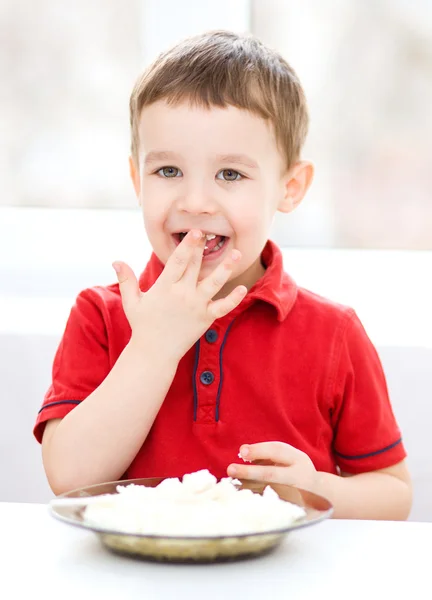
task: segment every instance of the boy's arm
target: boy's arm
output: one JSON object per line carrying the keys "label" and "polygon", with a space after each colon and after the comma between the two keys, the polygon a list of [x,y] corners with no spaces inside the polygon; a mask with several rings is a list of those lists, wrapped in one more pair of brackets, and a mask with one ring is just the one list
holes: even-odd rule
{"label": "boy's arm", "polygon": [[80,487],[104,481],[117,480],[125,473],[146,438],[175,374],[176,364],[174,360],[165,358],[162,349],[149,352],[131,340],[102,384],[89,396],[62,419],[48,422],[43,435],[42,448],[43,461],[49,483],[54,493],[59,494]]}
{"label": "boy's arm", "polygon": [[342,476],[316,471],[310,458],[304,453],[287,444],[279,442],[268,442],[242,446],[240,452],[243,458],[249,461],[261,463],[248,465],[235,464],[228,467],[228,476],[250,479],[271,483],[278,483],[294,485],[326,497],[334,505],[334,518],[359,519],[370,519],[403,520],[407,518],[411,509],[412,497],[411,481],[405,462],[402,461],[391,467],[350,476],[346,473]]}
{"label": "boy's arm", "polygon": [[317,492],[327,497],[335,507],[334,514],[335,518],[399,520],[404,520],[408,518],[412,503],[412,489],[411,480],[405,460],[395,465],[381,470],[354,475],[344,473],[342,477],[321,472],[318,477],[319,481]]}
{"label": "boy's arm", "polygon": [[56,420],[45,428],[42,444],[44,466],[50,485],[56,494],[80,487],[106,481],[119,479],[131,464],[146,438],[175,375],[179,360],[214,321],[228,313],[240,303],[247,291],[244,286],[238,286],[226,297],[215,301],[211,300],[229,279],[233,264],[241,255],[236,250],[206,278],[198,282],[204,246],[204,241],[201,232],[191,231],[171,255],[160,277],[148,292],[142,293],[132,269],[123,263],[116,263],[115,267],[118,275],[124,310],[132,330],[131,339],[112,369],[100,385],[60,421]]}

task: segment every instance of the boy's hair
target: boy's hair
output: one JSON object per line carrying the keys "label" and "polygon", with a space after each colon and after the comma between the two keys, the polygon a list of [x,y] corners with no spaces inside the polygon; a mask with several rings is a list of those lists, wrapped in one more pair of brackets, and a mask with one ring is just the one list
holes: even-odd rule
{"label": "boy's hair", "polygon": [[224,31],[214,31],[184,40],[159,56],[136,82],[130,99],[131,149],[133,158],[138,165],[139,137],[139,120],[142,109],[160,100],[175,104],[185,101],[207,108],[232,106],[249,111],[263,118],[272,124],[279,149],[286,160],[286,169],[290,168],[299,158],[306,137],[308,126],[308,114],[305,96],[297,75],[287,62],[276,52],[266,47],[253,36],[243,36]]}

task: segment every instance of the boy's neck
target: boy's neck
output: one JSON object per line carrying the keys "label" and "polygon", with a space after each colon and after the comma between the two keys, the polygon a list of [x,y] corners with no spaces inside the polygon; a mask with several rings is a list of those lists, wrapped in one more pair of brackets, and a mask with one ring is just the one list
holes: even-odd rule
{"label": "boy's neck", "polygon": [[244,285],[249,291],[253,286],[265,273],[266,269],[260,257],[257,258],[257,259],[246,271],[236,278],[229,281],[213,299],[216,300],[225,297],[239,285]]}

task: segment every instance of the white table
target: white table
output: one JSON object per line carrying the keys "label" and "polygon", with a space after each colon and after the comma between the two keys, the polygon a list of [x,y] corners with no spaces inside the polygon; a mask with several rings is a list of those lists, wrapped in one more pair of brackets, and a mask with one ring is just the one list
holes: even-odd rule
{"label": "white table", "polygon": [[402,598],[432,599],[431,573],[432,565],[432,523],[409,523],[342,521],[328,521],[291,534],[283,545],[272,554],[261,558],[236,563],[209,565],[172,565],[143,562],[117,556],[104,549],[94,534],[59,522],[51,517],[46,506],[34,504],[0,503],[0,598],[10,600],[22,598],[105,600],[164,599],[170,600],[255,599],[265,600],[282,599],[352,600],[359,598],[366,600]]}

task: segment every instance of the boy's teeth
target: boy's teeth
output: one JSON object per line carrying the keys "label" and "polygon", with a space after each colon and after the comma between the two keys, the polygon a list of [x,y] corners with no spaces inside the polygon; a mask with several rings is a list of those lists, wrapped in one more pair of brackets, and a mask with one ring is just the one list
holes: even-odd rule
{"label": "boy's teeth", "polygon": [[[216,238],[216,235],[211,233],[212,234],[203,234],[203,238],[204,236],[208,242],[209,241],[212,240]],[[179,234],[181,237],[185,237],[187,234],[187,232],[182,232]]]}
{"label": "boy's teeth", "polygon": [[[209,251],[209,254],[218,251],[224,245],[225,239],[224,237],[220,242]],[[206,245],[205,250],[208,250],[208,248]]]}

